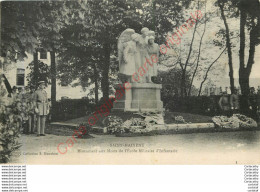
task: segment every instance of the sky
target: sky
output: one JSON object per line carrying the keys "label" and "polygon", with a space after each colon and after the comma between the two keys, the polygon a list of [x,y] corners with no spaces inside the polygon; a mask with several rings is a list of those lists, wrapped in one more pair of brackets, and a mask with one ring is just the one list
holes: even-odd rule
{"label": "sky", "polygon": [[[200,9],[204,17],[206,12],[208,18],[210,15],[210,20],[206,26],[206,31],[202,42],[201,53],[201,58],[205,58],[203,60],[201,59],[200,61],[204,67],[208,66],[210,63],[216,59],[223,49],[213,44],[213,40],[221,38],[217,38],[217,33],[221,28],[225,29],[224,26],[223,20],[220,19],[220,15],[219,8],[214,6],[211,0],[207,1],[206,11],[204,6]],[[225,52],[220,58],[214,65],[215,68],[209,73],[209,77],[216,87],[230,87],[229,79],[229,75],[228,56]],[[235,33],[231,38],[232,47],[233,45],[232,52],[233,66],[234,70],[235,86],[239,86],[238,78],[239,64],[239,18],[232,18],[234,19],[226,18],[230,29],[230,32]],[[255,62],[253,66],[250,78],[250,86],[256,87],[260,86],[260,46],[257,46],[255,53]],[[187,57],[188,51],[191,40],[194,27],[191,30],[181,37],[181,44],[182,48],[181,54],[184,61]],[[195,38],[193,46],[193,53],[199,47],[200,37],[202,33],[204,24],[198,30],[198,34],[195,34]],[[200,79],[198,75],[194,81],[194,86],[198,88],[202,80],[204,73],[199,69]],[[190,13],[194,13],[196,9],[194,8],[186,11],[185,19],[190,17]],[[247,63],[248,53],[248,41],[246,45],[245,58]],[[162,65],[159,69],[164,70],[168,68]],[[173,63],[174,57],[167,63]],[[211,15],[208,13],[219,13],[219,15],[215,14]],[[173,32],[177,31],[174,28]],[[227,15],[227,9],[225,13]],[[246,37],[248,40],[248,35]],[[193,58],[190,60],[193,61]],[[248,34],[248,30],[246,33]]]}

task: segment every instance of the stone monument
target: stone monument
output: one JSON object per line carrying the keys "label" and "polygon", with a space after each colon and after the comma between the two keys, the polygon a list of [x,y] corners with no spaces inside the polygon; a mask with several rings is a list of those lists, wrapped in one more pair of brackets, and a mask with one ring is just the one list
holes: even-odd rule
{"label": "stone monument", "polygon": [[[163,112],[163,104],[161,100],[161,96],[160,92],[162,88],[162,84],[156,84],[152,82],[152,78],[157,76],[157,67],[159,60],[159,48],[158,44],[154,43],[155,36],[154,32],[145,27],[141,30],[141,34],[135,33],[134,29],[127,29],[121,33],[118,42],[119,72],[118,76],[122,84],[119,84],[115,87],[116,91],[124,89],[124,93],[121,98],[117,100],[114,104],[113,111],[142,111],[140,112],[149,111],[154,111]],[[127,83],[127,88],[125,90],[123,85]]]}

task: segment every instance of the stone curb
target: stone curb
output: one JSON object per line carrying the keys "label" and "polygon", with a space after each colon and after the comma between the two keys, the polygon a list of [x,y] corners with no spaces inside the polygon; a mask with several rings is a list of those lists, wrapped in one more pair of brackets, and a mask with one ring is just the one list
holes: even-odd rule
{"label": "stone curb", "polygon": [[189,124],[166,124],[166,129],[178,129],[180,130],[185,129],[204,129],[215,128],[215,127],[214,123],[193,123]]}
{"label": "stone curb", "polygon": [[[186,133],[194,133],[199,132],[197,133],[206,132],[210,132],[214,131],[215,133],[216,129],[215,124],[213,123],[192,123],[188,124],[171,124],[159,125],[155,126],[154,130],[150,131],[153,132],[167,132],[171,134]],[[75,128],[79,126],[79,124],[72,123],[56,122],[52,122],[51,125],[67,127],[71,128]],[[107,129],[105,126],[104,128],[96,126],[92,126],[91,129],[91,133],[107,134]],[[226,132],[224,131],[251,130],[260,130],[260,128],[257,128],[253,129],[218,129],[217,131]]]}
{"label": "stone curb", "polygon": [[80,125],[78,124],[72,123],[58,122],[54,122],[50,123],[50,125],[61,126],[73,127],[77,127]]}
{"label": "stone curb", "polygon": [[[214,123],[192,123],[188,124],[170,124],[160,125],[156,126],[155,130],[187,130],[192,129],[194,132],[194,129],[214,129],[215,127]],[[77,127],[80,125],[73,123],[55,122],[54,122],[50,124],[53,125],[58,126],[73,127]],[[93,132],[102,133],[107,133],[107,128],[97,127],[98,126],[94,126],[90,128]]]}

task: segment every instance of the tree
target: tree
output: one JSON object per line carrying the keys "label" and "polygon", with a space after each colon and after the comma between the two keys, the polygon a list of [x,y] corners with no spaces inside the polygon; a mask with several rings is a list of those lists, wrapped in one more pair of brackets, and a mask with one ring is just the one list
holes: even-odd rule
{"label": "tree", "polygon": [[66,22],[66,17],[65,19],[64,15],[66,11],[64,5],[64,3],[59,1],[44,1],[39,4],[41,7],[41,14],[43,17],[39,33],[39,37],[38,37],[40,42],[39,47],[44,51],[49,51],[50,53],[51,65],[50,75],[51,73],[51,101],[54,103],[56,100],[56,79],[57,75],[56,68],[56,54],[61,51],[62,51],[61,42],[62,37],[60,33],[61,30],[64,26]]}
{"label": "tree", "polygon": [[[259,32],[260,34],[259,25],[260,27],[259,20],[260,15],[259,0],[248,0],[250,1],[243,0],[217,0],[217,4],[220,9],[222,18],[224,22],[225,28],[225,32],[220,30],[220,33],[225,34],[226,44],[227,49],[228,47],[228,51],[230,74],[229,72],[230,78],[231,89],[233,89],[232,66],[232,47],[234,51],[234,46],[231,42],[231,36],[234,31],[230,32],[229,26],[227,23],[227,17],[235,19],[239,18],[240,22],[239,33],[240,42],[239,49],[239,82],[241,89],[242,94],[246,96],[249,94],[249,80],[253,64],[254,64],[255,48],[259,43]],[[245,64],[245,59],[246,51],[247,47],[249,47],[248,54],[248,60]],[[225,8],[229,10],[228,14],[224,14],[224,10]],[[249,37],[246,35],[248,33]]]}
{"label": "tree", "polygon": [[[58,68],[57,69],[59,73],[58,77],[64,85],[72,84],[74,86],[81,85],[83,89],[89,88],[91,94],[95,93],[95,97],[96,105],[98,102],[98,98],[101,76],[101,71],[102,63],[104,59],[104,55],[101,47],[95,39],[90,40],[89,35],[89,28],[85,28],[81,23],[69,22],[69,25],[66,25],[61,31],[62,38],[61,42],[61,46],[64,48],[62,52],[59,52],[58,58],[59,58]],[[94,86],[95,91],[93,93],[89,87],[94,83],[95,87]]]}
{"label": "tree", "polygon": [[51,57],[51,76],[52,88],[51,95],[52,101],[56,101],[56,67],[55,56],[56,52],[60,49],[59,45],[60,45],[59,39],[60,39],[59,31],[63,26],[63,16],[65,11],[63,9],[63,2],[40,1],[36,2],[2,2],[2,22],[1,33],[2,37],[1,46],[1,55],[7,58],[7,60],[12,61],[21,60],[27,56],[27,54],[33,54],[34,58],[35,68],[34,72],[36,73],[35,76],[40,75],[37,69],[38,62],[37,59],[38,52],[41,50],[50,51]]}
{"label": "tree", "polygon": [[221,13],[221,17],[223,20],[225,27],[225,31],[226,45],[228,53],[228,57],[229,73],[230,81],[231,93],[234,93],[235,86],[234,85],[234,77],[232,57],[231,43],[230,38],[230,32],[226,17],[224,11],[224,9],[225,3],[228,1],[224,0],[218,0],[217,3],[220,9]]}
{"label": "tree", "polygon": [[[81,73],[80,69],[86,69],[90,68],[93,70],[88,70],[85,76],[89,80],[88,83],[99,80],[99,78],[95,79],[92,79],[93,75],[92,74],[96,72],[100,73],[100,82],[103,98],[108,98],[110,89],[110,79],[109,74],[113,68],[111,58],[117,51],[117,37],[119,37],[120,33],[127,28],[133,28],[140,31],[141,26],[140,17],[140,13],[136,11],[141,4],[135,1],[117,0],[109,1],[107,0],[103,1],[89,0],[91,1],[71,2],[66,2],[64,6],[68,7],[65,17],[69,20],[62,32],[66,41],[63,41],[63,46],[66,49],[64,53],[59,54],[60,57],[66,58],[65,52],[66,52],[73,57],[66,63],[71,63],[65,67],[71,66],[75,67],[74,70],[76,72],[74,76],[83,77]],[[79,65],[74,65],[71,61],[76,61]],[[76,54],[71,54],[74,50],[78,50]],[[96,65],[96,71],[92,69]],[[98,85],[97,81],[95,84]]]}
{"label": "tree", "polygon": [[[44,81],[48,83],[50,79],[50,70],[48,65],[42,62],[37,60],[38,64],[36,65],[35,66],[35,61],[33,61],[26,67],[30,69],[30,73],[28,73],[27,77],[28,85],[31,86],[37,87],[39,81]],[[36,70],[37,72],[37,73],[35,72]]]}
{"label": "tree", "polygon": [[[0,163],[7,163],[10,159],[12,152],[22,146],[19,142],[20,131],[19,128],[19,123],[21,118],[19,114],[20,109],[21,111],[21,107],[19,104],[12,101],[11,103],[6,99],[7,97],[7,93],[5,88],[3,84],[4,84],[2,77],[0,80],[0,104],[1,102],[0,109],[0,159]],[[3,74],[0,74],[1,78]]]}
{"label": "tree", "polygon": [[198,68],[199,68],[200,58],[201,54],[201,50],[204,34],[205,36],[206,27],[207,17],[206,19],[206,14],[205,12],[204,27],[201,37],[200,35],[200,39],[198,52],[198,55],[195,61],[196,63],[196,65],[193,73],[192,76],[190,84],[188,91],[188,96],[192,95],[191,94],[193,84],[195,76],[196,76]]}
{"label": "tree", "polygon": [[[104,60],[102,63],[102,72],[101,87],[103,94],[103,99],[108,99],[109,95],[109,72],[111,61],[110,59],[111,55],[115,55],[117,51],[117,38],[114,37],[119,37],[120,33],[127,28],[131,28],[136,29],[134,30],[140,30],[141,26],[141,20],[140,13],[136,10],[141,8],[141,4],[135,1],[118,0],[108,1],[101,1],[91,0],[93,1],[88,1],[88,5],[91,13],[88,18],[89,18],[88,23],[92,23],[94,25],[93,32],[96,34],[95,39],[101,46],[102,51],[104,54]],[[140,28],[138,29],[138,25]]]}
{"label": "tree", "polygon": [[[167,98],[167,97],[171,98],[175,95],[176,96],[181,96],[181,90],[183,89],[181,79],[182,75],[182,70],[176,67],[166,71],[159,71],[158,78],[163,85],[162,92],[162,96],[163,98]],[[185,81],[186,79],[186,84],[189,84],[191,79],[191,76],[186,73],[186,76]]]}
{"label": "tree", "polygon": [[[254,61],[255,51],[255,47],[259,44],[260,30],[260,8],[259,1],[257,0],[246,1],[244,0],[240,0],[237,5],[239,9],[240,13],[240,40],[239,61],[239,82],[241,89],[242,94],[246,96],[249,94],[249,79]],[[247,64],[245,64],[245,47],[246,41],[245,30],[246,26],[249,32],[249,54]]]}
{"label": "tree", "polygon": [[203,79],[200,85],[199,92],[198,91],[198,96],[200,96],[202,91],[202,88],[208,77],[208,75],[211,70],[213,66],[219,59],[225,51],[226,49],[226,48],[224,49],[223,50],[219,55],[207,68],[204,77],[203,75]]}
{"label": "tree", "polygon": [[33,54],[33,70],[34,68],[33,73],[34,78],[30,80],[33,85],[37,86],[37,84],[39,80],[39,79],[35,77],[40,77],[39,63],[38,58],[38,53],[36,49],[35,52]]}
{"label": "tree", "polygon": [[37,2],[21,2],[5,1],[1,3],[1,56],[6,58],[6,62],[22,60],[27,57],[27,53],[33,54],[34,51],[38,48],[39,42],[37,38],[38,36],[41,21],[42,17],[40,7]]}
{"label": "tree", "polygon": [[177,1],[167,0],[154,0],[150,3],[146,1],[143,1],[141,7],[143,14],[142,13],[143,26],[147,26],[150,29],[155,31],[156,35],[156,41],[160,43],[164,43],[169,32],[173,32],[173,28],[174,29],[182,25],[187,19],[187,17],[190,17],[189,12],[187,15],[186,10],[190,5],[194,6],[194,4],[192,4],[190,0],[181,0]]}
{"label": "tree", "polygon": [[[179,45],[174,48],[177,54],[170,56],[170,57],[178,58],[174,61],[177,63],[170,65],[166,64],[171,67],[178,64],[182,72],[181,83],[182,81],[182,86],[181,95],[182,97],[190,95],[194,80],[197,75],[198,69],[200,68],[201,52],[202,44],[204,44],[203,38],[206,30],[206,22],[210,19],[206,17],[206,3],[195,2],[190,5],[195,5],[200,11],[200,8],[205,6],[205,11],[202,16],[201,10],[200,13],[196,12],[198,15],[197,19],[191,18],[186,19],[186,24],[181,24],[178,28],[181,30],[185,30],[186,34],[179,32],[180,36],[180,40]],[[194,28],[192,30],[186,31],[186,29],[182,29],[184,25],[189,25],[190,28]],[[187,75],[192,77],[188,84],[185,83],[188,82],[184,79],[188,76]],[[190,14],[193,10],[189,9],[185,12]],[[165,59],[165,56],[162,57]],[[170,61],[167,63],[171,63]]]}

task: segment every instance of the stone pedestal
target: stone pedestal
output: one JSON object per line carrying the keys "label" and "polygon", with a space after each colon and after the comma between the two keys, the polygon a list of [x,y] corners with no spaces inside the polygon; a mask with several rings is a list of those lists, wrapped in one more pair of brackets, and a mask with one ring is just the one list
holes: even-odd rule
{"label": "stone pedestal", "polygon": [[[113,111],[134,111],[132,112],[139,111],[163,111],[163,104],[161,100],[161,96],[160,92],[162,88],[162,84],[146,83],[129,83],[127,87],[127,89],[124,89],[124,93],[122,94],[123,96],[115,102],[114,101]],[[123,92],[122,89],[123,85],[117,85],[116,87],[116,91],[120,91]],[[117,97],[117,92],[116,95]]]}

